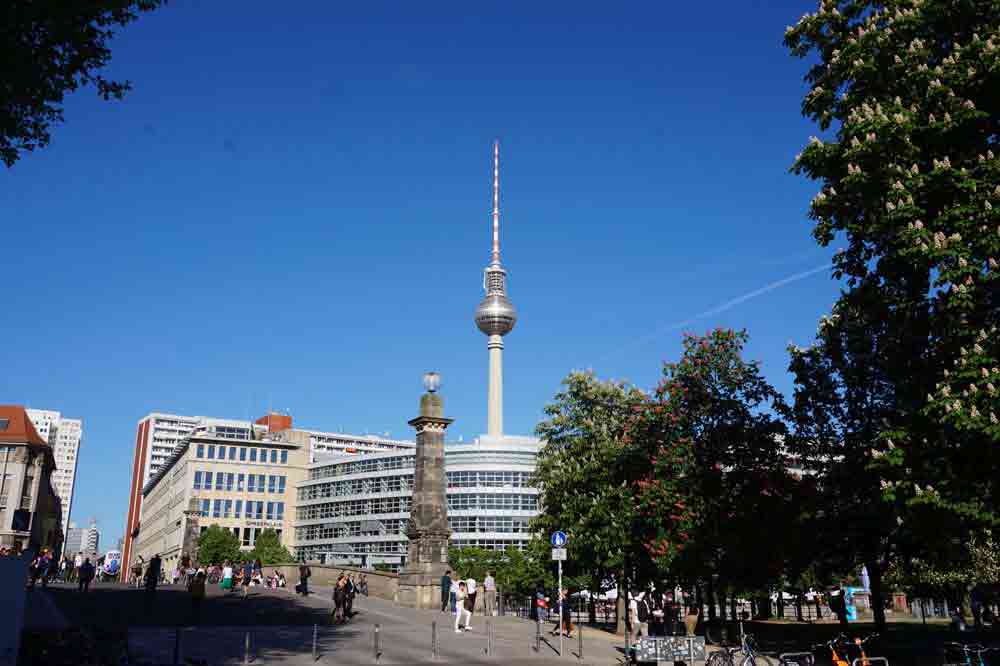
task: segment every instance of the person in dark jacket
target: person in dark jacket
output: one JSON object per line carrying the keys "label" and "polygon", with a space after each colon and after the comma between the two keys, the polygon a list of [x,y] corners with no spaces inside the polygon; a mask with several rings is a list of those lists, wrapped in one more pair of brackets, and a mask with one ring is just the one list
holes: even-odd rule
{"label": "person in dark jacket", "polygon": [[451,594],[451,586],[452,580],[450,575],[452,570],[448,569],[440,579],[441,603],[441,612],[443,613],[448,612],[449,605]]}
{"label": "person in dark jacket", "polygon": [[311,576],[311,569],[306,563],[302,563],[299,567],[299,572],[300,580],[298,592],[304,596],[308,596],[308,580]]}

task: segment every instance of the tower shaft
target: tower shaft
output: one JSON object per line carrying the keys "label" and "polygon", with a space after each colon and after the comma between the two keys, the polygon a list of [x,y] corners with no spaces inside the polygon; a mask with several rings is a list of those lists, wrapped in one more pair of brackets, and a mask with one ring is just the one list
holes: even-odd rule
{"label": "tower shaft", "polygon": [[488,423],[487,434],[492,437],[501,437],[503,432],[503,338],[499,335],[491,335],[488,342],[489,358],[488,414]]}

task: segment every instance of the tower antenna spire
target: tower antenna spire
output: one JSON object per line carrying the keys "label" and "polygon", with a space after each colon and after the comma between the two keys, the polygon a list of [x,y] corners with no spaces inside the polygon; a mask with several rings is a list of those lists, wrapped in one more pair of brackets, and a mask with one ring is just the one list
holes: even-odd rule
{"label": "tower antenna spire", "polygon": [[491,262],[498,265],[500,261],[499,236],[499,141],[495,139],[494,146],[493,192],[492,233],[492,249]]}

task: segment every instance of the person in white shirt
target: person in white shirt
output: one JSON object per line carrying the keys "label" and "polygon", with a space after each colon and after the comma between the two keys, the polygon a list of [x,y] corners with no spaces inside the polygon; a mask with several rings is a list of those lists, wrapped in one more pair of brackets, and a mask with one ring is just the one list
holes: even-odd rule
{"label": "person in white shirt", "polygon": [[483,583],[485,594],[484,600],[485,612],[487,616],[497,616],[496,599],[496,584],[491,572],[489,570]]}
{"label": "person in white shirt", "polygon": [[477,588],[475,579],[471,577],[466,581],[468,600],[467,607],[470,612],[470,614],[474,612],[476,603],[477,593]]}
{"label": "person in white shirt", "polygon": [[226,561],[223,567],[222,574],[221,589],[226,590],[228,593],[232,591],[233,587],[234,570],[230,562]]}
{"label": "person in white shirt", "polygon": [[459,581],[453,578],[451,582],[450,593],[450,599],[451,611],[455,612],[457,605],[457,594],[459,590]]}
{"label": "person in white shirt", "polygon": [[466,582],[458,582],[458,590],[456,594],[455,629],[455,633],[462,633],[462,629],[460,629],[460,620],[465,614],[465,631],[471,630],[471,613],[466,607],[466,602],[468,596]]}

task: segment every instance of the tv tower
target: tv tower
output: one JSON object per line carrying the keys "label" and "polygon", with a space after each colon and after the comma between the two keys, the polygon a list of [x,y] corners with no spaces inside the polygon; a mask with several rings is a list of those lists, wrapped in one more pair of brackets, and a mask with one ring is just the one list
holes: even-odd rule
{"label": "tv tower", "polygon": [[503,430],[503,377],[502,369],[503,337],[513,329],[517,319],[516,310],[506,294],[506,270],[501,266],[499,243],[499,142],[495,140],[493,155],[493,196],[491,261],[484,271],[483,285],[486,295],[477,308],[475,315],[475,322],[480,331],[488,336],[489,363],[488,422],[487,434],[491,437],[501,437]]}

